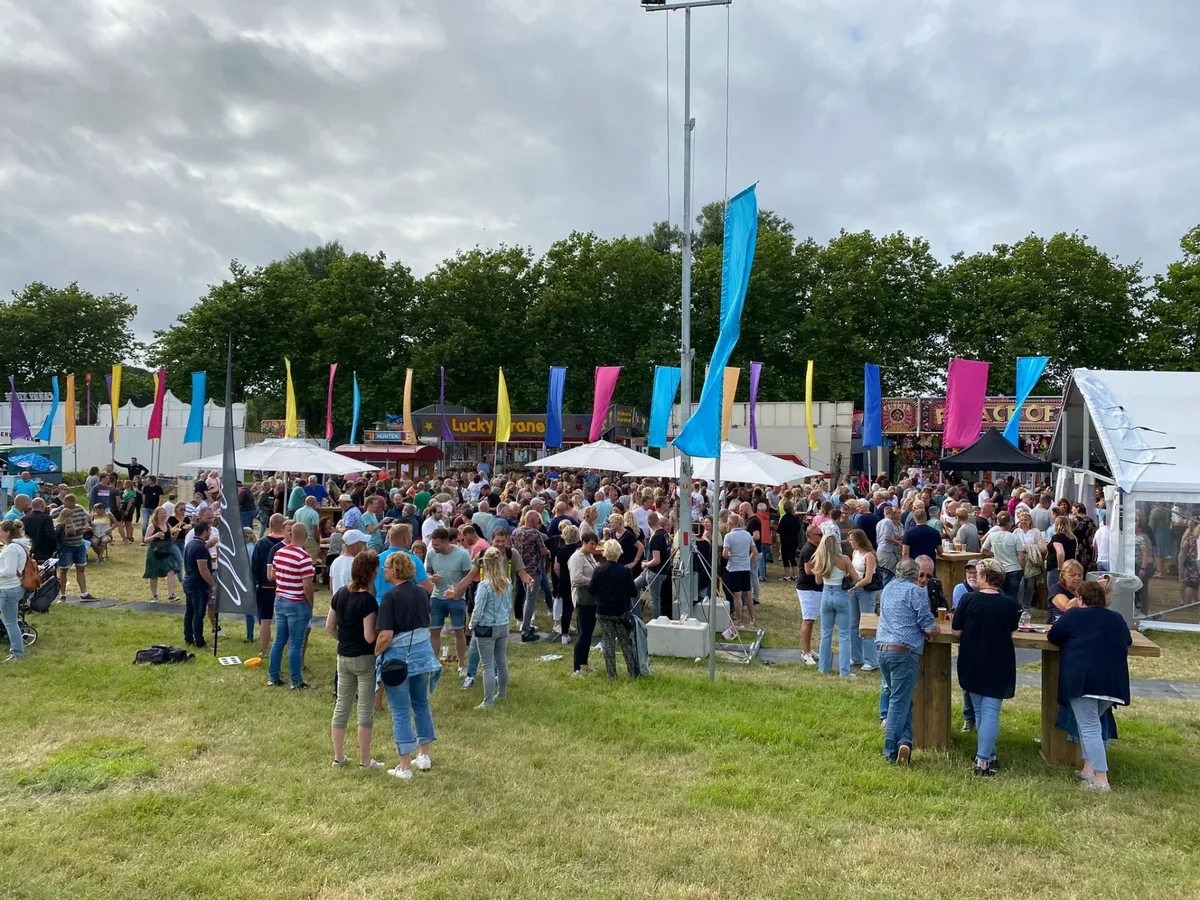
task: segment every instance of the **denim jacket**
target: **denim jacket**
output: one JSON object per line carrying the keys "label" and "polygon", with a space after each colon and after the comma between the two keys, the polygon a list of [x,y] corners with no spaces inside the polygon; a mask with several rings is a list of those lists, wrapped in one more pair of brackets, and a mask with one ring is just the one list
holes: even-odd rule
{"label": "denim jacket", "polygon": [[441,665],[435,655],[430,639],[429,628],[419,628],[414,631],[395,633],[389,646],[379,658],[380,664],[390,660],[407,660],[409,675],[415,675],[441,670]]}
{"label": "denim jacket", "polygon": [[502,626],[506,629],[510,623],[512,604],[512,584],[505,593],[497,593],[488,581],[481,581],[478,586],[475,601],[474,611],[469,625],[473,628],[478,625],[483,626]]}

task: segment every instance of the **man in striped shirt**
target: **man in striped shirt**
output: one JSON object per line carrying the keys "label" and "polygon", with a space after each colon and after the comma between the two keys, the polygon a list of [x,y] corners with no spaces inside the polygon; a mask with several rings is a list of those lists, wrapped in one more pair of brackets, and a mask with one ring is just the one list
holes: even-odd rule
{"label": "man in striped shirt", "polygon": [[274,616],[276,627],[275,637],[270,656],[268,686],[282,686],[281,669],[284,645],[288,645],[288,660],[292,689],[307,690],[313,688],[303,680],[303,657],[307,639],[307,631],[312,618],[314,569],[311,556],[304,547],[309,533],[303,524],[295,523],[285,538],[285,543],[277,547],[268,564],[268,580],[274,581],[276,586]]}

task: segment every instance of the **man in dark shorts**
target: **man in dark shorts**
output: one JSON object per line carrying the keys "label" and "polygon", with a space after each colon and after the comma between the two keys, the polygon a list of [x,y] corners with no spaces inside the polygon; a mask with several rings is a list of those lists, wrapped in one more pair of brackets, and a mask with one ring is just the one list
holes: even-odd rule
{"label": "man in dark shorts", "polygon": [[283,531],[285,519],[282,514],[273,514],[269,520],[268,533],[256,542],[251,561],[251,574],[255,589],[257,607],[260,624],[260,656],[266,658],[270,651],[272,640],[272,626],[276,584],[268,578],[268,564],[274,550],[285,542]]}

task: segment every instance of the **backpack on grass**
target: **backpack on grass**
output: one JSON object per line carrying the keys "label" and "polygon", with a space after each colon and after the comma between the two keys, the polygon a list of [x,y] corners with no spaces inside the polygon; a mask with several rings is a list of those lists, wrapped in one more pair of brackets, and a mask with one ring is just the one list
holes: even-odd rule
{"label": "backpack on grass", "polygon": [[157,665],[186,662],[194,659],[194,654],[177,647],[159,644],[138,651],[135,655],[134,664],[146,664]]}

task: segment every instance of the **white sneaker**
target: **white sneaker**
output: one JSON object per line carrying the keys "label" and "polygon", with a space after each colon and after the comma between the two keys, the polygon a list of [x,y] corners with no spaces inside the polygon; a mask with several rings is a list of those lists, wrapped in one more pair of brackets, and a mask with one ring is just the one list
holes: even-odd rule
{"label": "white sneaker", "polygon": [[564,635],[561,639],[561,644],[566,645],[570,644],[570,639],[568,636]]}
{"label": "white sneaker", "polygon": [[387,770],[387,774],[401,780],[411,780],[413,777],[412,769],[404,770],[398,766],[394,768]]}
{"label": "white sneaker", "polygon": [[877,670],[877,666],[872,665],[868,663],[864,663],[860,668],[860,671],[865,672],[871,672]]}
{"label": "white sneaker", "polygon": [[220,638],[221,637],[225,637],[225,633],[224,633],[223,629],[218,629],[217,633],[216,631],[216,636]]}
{"label": "white sneaker", "polygon": [[467,690],[471,688],[475,683],[475,678],[469,676],[464,679],[462,686],[462,690]]}
{"label": "white sneaker", "polygon": [[429,771],[432,767],[432,762],[430,757],[424,754],[420,754],[415,759],[415,764],[416,768],[423,771]]}
{"label": "white sneaker", "polygon": [[560,623],[554,623],[550,633],[553,635],[562,633]]}
{"label": "white sneaker", "polygon": [[[482,702],[475,707],[476,710],[488,710],[492,708],[492,704],[489,704],[485,702]],[[427,766],[423,768],[428,768]],[[428,757],[425,758],[428,759]]]}
{"label": "white sneaker", "polygon": [[384,764],[376,760],[372,759],[366,764],[360,764],[360,769],[365,770],[377,770],[385,768]]}
{"label": "white sneaker", "polygon": [[344,756],[341,759],[333,758],[332,765],[333,768],[343,768],[347,765],[347,760]]}
{"label": "white sneaker", "polygon": [[818,664],[818,660],[814,654],[810,652],[806,653],[802,653],[802,660],[807,665],[814,666]]}

